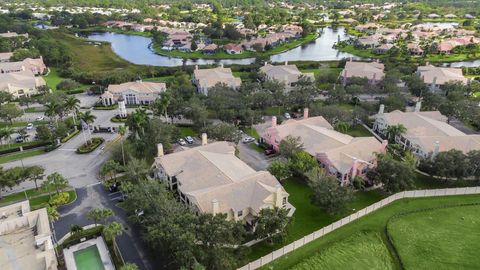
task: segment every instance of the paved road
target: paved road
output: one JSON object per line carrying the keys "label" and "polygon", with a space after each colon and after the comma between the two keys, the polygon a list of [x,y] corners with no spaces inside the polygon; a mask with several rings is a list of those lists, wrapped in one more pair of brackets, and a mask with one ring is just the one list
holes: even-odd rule
{"label": "paved road", "polygon": [[239,152],[239,158],[246,163],[251,167],[258,171],[262,170],[266,170],[269,166],[272,159],[267,157],[263,154],[258,152],[250,147],[249,144],[245,144],[241,142],[237,145]]}
{"label": "paved road", "polygon": [[122,209],[117,207],[115,204],[120,196],[118,193],[110,194],[99,184],[77,189],[77,200],[71,204],[59,208],[61,217],[58,221],[54,223],[55,234],[57,239],[61,239],[66,234],[70,231],[70,224],[76,224],[82,226],[93,224],[94,223],[86,218],[88,212],[94,208],[109,208],[114,211],[114,215],[107,222],[115,221],[123,224],[125,230],[123,234],[117,238],[117,243],[120,250],[125,261],[134,263],[138,265],[140,269],[158,269],[159,267],[153,267],[147,258],[146,249],[141,240],[138,230],[134,228],[127,222],[127,218],[125,213]]}
{"label": "paved road", "polygon": [[[97,177],[97,173],[101,165],[109,156],[107,152],[100,147],[91,153],[80,155],[75,152],[78,147],[84,143],[84,139],[81,133],[63,145],[59,148],[51,152],[37,156],[27,158],[2,164],[2,167],[7,168],[25,165],[23,166],[39,165],[44,167],[47,175],[54,172],[58,172],[65,176],[73,187],[77,188],[98,182]],[[30,181],[22,183],[6,193],[13,193],[18,192],[26,188],[34,188],[34,183]],[[106,142],[103,147],[119,135],[115,134],[105,133],[98,133],[93,136],[99,136],[104,138]]]}

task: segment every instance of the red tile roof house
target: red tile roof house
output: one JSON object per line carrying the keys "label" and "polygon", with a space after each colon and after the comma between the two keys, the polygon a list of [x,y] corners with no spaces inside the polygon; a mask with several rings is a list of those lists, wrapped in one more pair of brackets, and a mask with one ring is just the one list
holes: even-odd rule
{"label": "red tile roof house", "polygon": [[241,45],[232,43],[230,43],[225,45],[224,44],[223,49],[224,49],[226,53],[231,54],[239,54],[243,53],[243,49]]}
{"label": "red tile roof house", "polygon": [[276,116],[272,117],[272,122],[270,127],[266,129],[260,140],[270,145],[278,152],[282,140],[288,136],[299,137],[303,143],[305,151],[317,159],[321,167],[325,168],[326,172],[337,177],[342,185],[347,185],[357,176],[365,178],[368,170],[376,166],[376,153],[383,153],[387,145],[387,141],[380,142],[374,137],[354,137],[335,131],[331,125],[321,116],[308,118],[308,109],[304,109],[304,118],[300,120],[292,119],[286,121],[278,126]]}
{"label": "red tile roof house", "polygon": [[473,36],[464,36],[466,37],[461,37],[448,39],[441,42],[438,46],[438,52],[441,53],[446,54],[450,54],[455,47],[460,46],[465,46],[471,44],[475,44],[480,43],[480,40],[476,38]]}

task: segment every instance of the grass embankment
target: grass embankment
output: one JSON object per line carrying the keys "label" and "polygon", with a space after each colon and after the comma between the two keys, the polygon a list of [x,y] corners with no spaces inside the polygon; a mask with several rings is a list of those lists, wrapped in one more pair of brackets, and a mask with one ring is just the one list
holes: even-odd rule
{"label": "grass embankment", "polygon": [[180,132],[181,137],[183,138],[187,136],[196,137],[198,137],[198,133],[191,127],[178,127],[178,128]]}
{"label": "grass embankment", "polygon": [[272,245],[263,242],[253,246],[249,259],[253,260],[265,255],[285,245],[294,241],[342,218],[351,214],[355,211],[361,209],[378,201],[385,197],[377,190],[356,192],[355,198],[348,206],[345,212],[335,215],[331,215],[311,203],[310,198],[312,191],[307,184],[300,180],[294,179],[289,179],[282,183],[287,192],[290,194],[289,201],[296,209],[293,216],[293,220],[288,226],[288,235],[286,241],[283,243]]}
{"label": "grass embankment", "polygon": [[224,50],[220,49],[214,54],[204,54],[200,51],[190,52],[183,52],[176,50],[168,51],[160,49],[163,47],[155,43],[152,47],[155,52],[161,55],[180,58],[189,59],[213,59],[217,60],[224,59],[239,59],[261,57],[265,57],[281,53],[292,49],[304,44],[314,41],[318,37],[316,33],[312,33],[304,38],[292,39],[294,40],[276,46],[269,50],[262,52],[257,52],[245,51],[239,54],[227,54]]}
{"label": "grass embankment", "polygon": [[346,133],[347,134],[353,137],[369,137],[373,136],[364,126],[360,125],[356,125],[354,126],[349,128]]}
{"label": "grass embankment", "polygon": [[[261,269],[292,269],[316,258],[317,263],[326,264],[334,266],[342,262],[337,260],[345,260],[343,253],[348,252],[358,252],[358,246],[346,249],[340,249],[335,246],[337,244],[342,246],[350,243],[360,233],[380,235],[385,246],[386,238],[384,233],[387,220],[395,214],[409,210],[437,207],[441,205],[476,203],[480,200],[480,195],[465,195],[463,196],[453,196],[407,199],[397,201],[334,231],[308,244],[269,264]],[[479,219],[462,211],[463,215],[461,214],[449,218],[440,215],[433,221],[428,222],[436,227],[425,228],[414,233],[420,242],[431,237],[438,238],[440,242],[435,241],[436,245],[422,254],[417,254],[413,251],[409,251],[411,257],[406,260],[426,260],[435,249],[435,258],[443,254],[449,258],[457,256],[467,263],[478,262],[477,256],[467,258],[470,252],[466,252],[467,247],[472,250],[478,250],[479,236],[472,236],[474,229],[467,231],[470,225],[465,230],[461,229],[464,224]],[[459,230],[463,234],[458,238],[450,237],[443,235],[453,230]],[[345,256],[353,261],[344,269],[350,268],[360,269],[355,262],[357,258]],[[435,263],[425,269],[445,268],[445,264],[441,265]],[[472,241],[464,242],[466,236],[473,238],[477,242],[469,246]],[[457,247],[464,243],[463,249],[459,250],[450,247],[454,241],[459,242],[452,245]],[[369,239],[356,239],[357,242],[361,243]],[[398,268],[401,267],[395,262],[391,267]],[[330,252],[328,257],[323,257],[322,253]],[[449,214],[454,214],[458,209],[453,209]],[[364,269],[374,269],[371,264]],[[429,220],[428,215],[424,213],[424,219]],[[416,227],[420,228],[422,223],[418,222]],[[454,268],[460,265],[450,264]],[[417,264],[413,269],[419,269]],[[476,213],[480,210],[476,207]],[[457,255],[465,252],[465,255]],[[437,234],[437,230],[442,233]],[[440,240],[443,236],[445,240]],[[476,265],[474,269],[480,266]],[[452,252],[447,254],[444,252]]]}
{"label": "grass embankment", "polygon": [[480,205],[473,205],[471,206],[465,206],[439,209],[423,212],[412,213],[392,220],[388,225],[388,229],[394,244],[404,265],[405,269],[443,269],[446,267],[460,269],[478,269],[480,265],[477,252],[480,247],[480,234],[477,233],[480,222]]}
{"label": "grass embankment", "polygon": [[92,42],[85,39],[75,37],[66,33],[57,30],[50,33],[57,41],[66,45],[72,53],[72,58],[73,66],[79,70],[85,72],[93,73],[102,72],[112,72],[112,70],[125,70],[134,72],[139,70],[142,66],[133,64],[121,58],[113,52],[109,43],[103,43],[99,46],[92,45]]}

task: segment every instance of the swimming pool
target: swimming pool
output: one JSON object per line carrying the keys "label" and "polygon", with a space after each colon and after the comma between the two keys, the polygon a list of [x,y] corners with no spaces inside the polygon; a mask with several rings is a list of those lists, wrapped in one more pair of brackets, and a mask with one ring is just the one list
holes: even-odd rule
{"label": "swimming pool", "polygon": [[102,262],[99,251],[96,245],[93,245],[86,248],[73,252],[75,263],[77,270],[104,270],[103,262]]}

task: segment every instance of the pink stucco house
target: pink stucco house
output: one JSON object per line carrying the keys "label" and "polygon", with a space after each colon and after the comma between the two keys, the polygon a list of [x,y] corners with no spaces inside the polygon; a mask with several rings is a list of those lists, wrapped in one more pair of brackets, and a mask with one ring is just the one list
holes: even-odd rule
{"label": "pink stucco house", "polygon": [[304,147],[304,150],[316,158],[321,166],[329,173],[336,176],[343,185],[349,184],[353,178],[357,176],[364,177],[369,169],[376,166],[376,153],[381,153],[385,151],[387,145],[387,141],[380,142],[374,137],[355,137],[335,131],[333,127],[321,116],[313,117],[308,117],[308,109],[304,109],[304,118],[299,120],[291,119],[286,121],[278,126],[276,117],[272,117],[272,122],[270,127],[266,129],[262,137],[263,142],[269,144],[277,151],[282,140],[287,136],[300,137]]}

